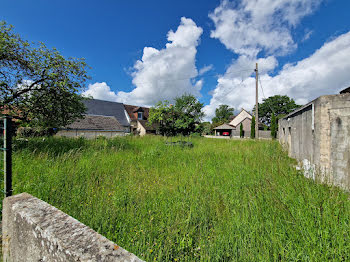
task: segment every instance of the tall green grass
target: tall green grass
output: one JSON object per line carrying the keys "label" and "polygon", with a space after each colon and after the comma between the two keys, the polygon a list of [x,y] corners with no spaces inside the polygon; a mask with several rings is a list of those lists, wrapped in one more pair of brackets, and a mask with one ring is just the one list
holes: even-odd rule
{"label": "tall green grass", "polygon": [[350,205],[347,194],[336,188],[318,184],[305,178],[294,168],[295,162],[289,158],[275,141],[226,140],[193,138],[194,148],[183,148],[165,145],[163,138],[155,137],[130,137],[122,138],[93,140],[52,138],[16,142],[14,156],[14,193],[27,192],[59,208],[146,261],[305,261],[350,260]]}

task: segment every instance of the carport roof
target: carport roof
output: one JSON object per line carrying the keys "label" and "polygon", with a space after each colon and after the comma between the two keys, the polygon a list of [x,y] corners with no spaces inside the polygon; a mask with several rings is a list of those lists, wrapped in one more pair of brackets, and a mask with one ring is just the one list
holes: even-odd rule
{"label": "carport roof", "polygon": [[216,130],[229,130],[227,129],[235,130],[236,128],[228,124],[225,123],[213,129]]}

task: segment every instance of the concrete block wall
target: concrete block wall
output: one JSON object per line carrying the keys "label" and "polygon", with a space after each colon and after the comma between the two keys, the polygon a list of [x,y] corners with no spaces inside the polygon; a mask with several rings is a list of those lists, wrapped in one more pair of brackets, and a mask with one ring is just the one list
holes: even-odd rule
{"label": "concrete block wall", "polygon": [[321,182],[332,184],[350,190],[350,94],[340,94],[338,95],[321,96],[288,116],[279,121],[279,140],[283,146],[287,149],[290,156],[297,159],[307,167],[304,173]]}
{"label": "concrete block wall", "polygon": [[3,202],[3,222],[2,226],[3,234],[3,262],[31,262],[60,261],[64,262],[75,261],[85,262],[89,261],[113,261],[138,262],[142,260],[130,253],[88,227],[54,207],[26,193],[22,193],[11,197],[5,198]]}

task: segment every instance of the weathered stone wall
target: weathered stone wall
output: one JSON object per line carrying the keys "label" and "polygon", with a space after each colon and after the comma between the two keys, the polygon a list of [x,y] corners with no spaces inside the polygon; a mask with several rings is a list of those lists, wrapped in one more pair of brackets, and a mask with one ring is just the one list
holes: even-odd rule
{"label": "weathered stone wall", "polygon": [[287,149],[290,156],[302,162],[306,169],[306,173],[314,179],[318,179],[319,181],[333,184],[350,190],[350,143],[349,139],[350,133],[350,94],[342,94],[340,95],[322,96],[311,102],[302,108],[279,121],[279,139],[282,145]]}
{"label": "weathered stone wall", "polygon": [[3,202],[3,262],[17,262],[60,261],[64,262],[71,261],[132,261],[137,262],[141,260],[135,256],[73,218],[54,207],[26,193],[22,193],[11,197],[5,198]]}
{"label": "weathered stone wall", "polygon": [[83,137],[89,139],[93,139],[98,137],[99,136],[104,136],[108,138],[111,138],[117,136],[122,136],[126,135],[126,133],[121,131],[92,131],[74,130],[60,130],[56,135],[56,136],[73,137]]}
{"label": "weathered stone wall", "polygon": [[[270,139],[271,139],[271,131],[259,130],[259,138]],[[240,137],[240,130],[232,130],[232,137]],[[246,138],[250,138],[251,131],[244,131],[244,137]]]}

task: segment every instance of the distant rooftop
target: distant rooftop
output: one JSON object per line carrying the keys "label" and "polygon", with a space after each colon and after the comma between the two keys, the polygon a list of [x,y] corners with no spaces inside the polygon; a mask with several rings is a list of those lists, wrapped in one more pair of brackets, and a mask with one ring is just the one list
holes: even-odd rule
{"label": "distant rooftop", "polygon": [[115,117],[111,116],[104,116],[86,115],[85,118],[78,120],[71,124],[66,128],[70,129],[91,130],[120,131],[124,131],[125,128],[119,123]]}
{"label": "distant rooftop", "polygon": [[110,116],[111,116],[115,117],[120,124],[125,127],[129,127],[130,125],[127,119],[123,103],[114,102],[101,100],[93,99],[88,99],[83,101],[83,102],[87,108],[87,110],[86,114],[89,115]]}
{"label": "distant rooftop", "polygon": [[237,129],[233,126],[225,123],[213,129],[216,130],[229,130],[229,129],[233,130]]}

